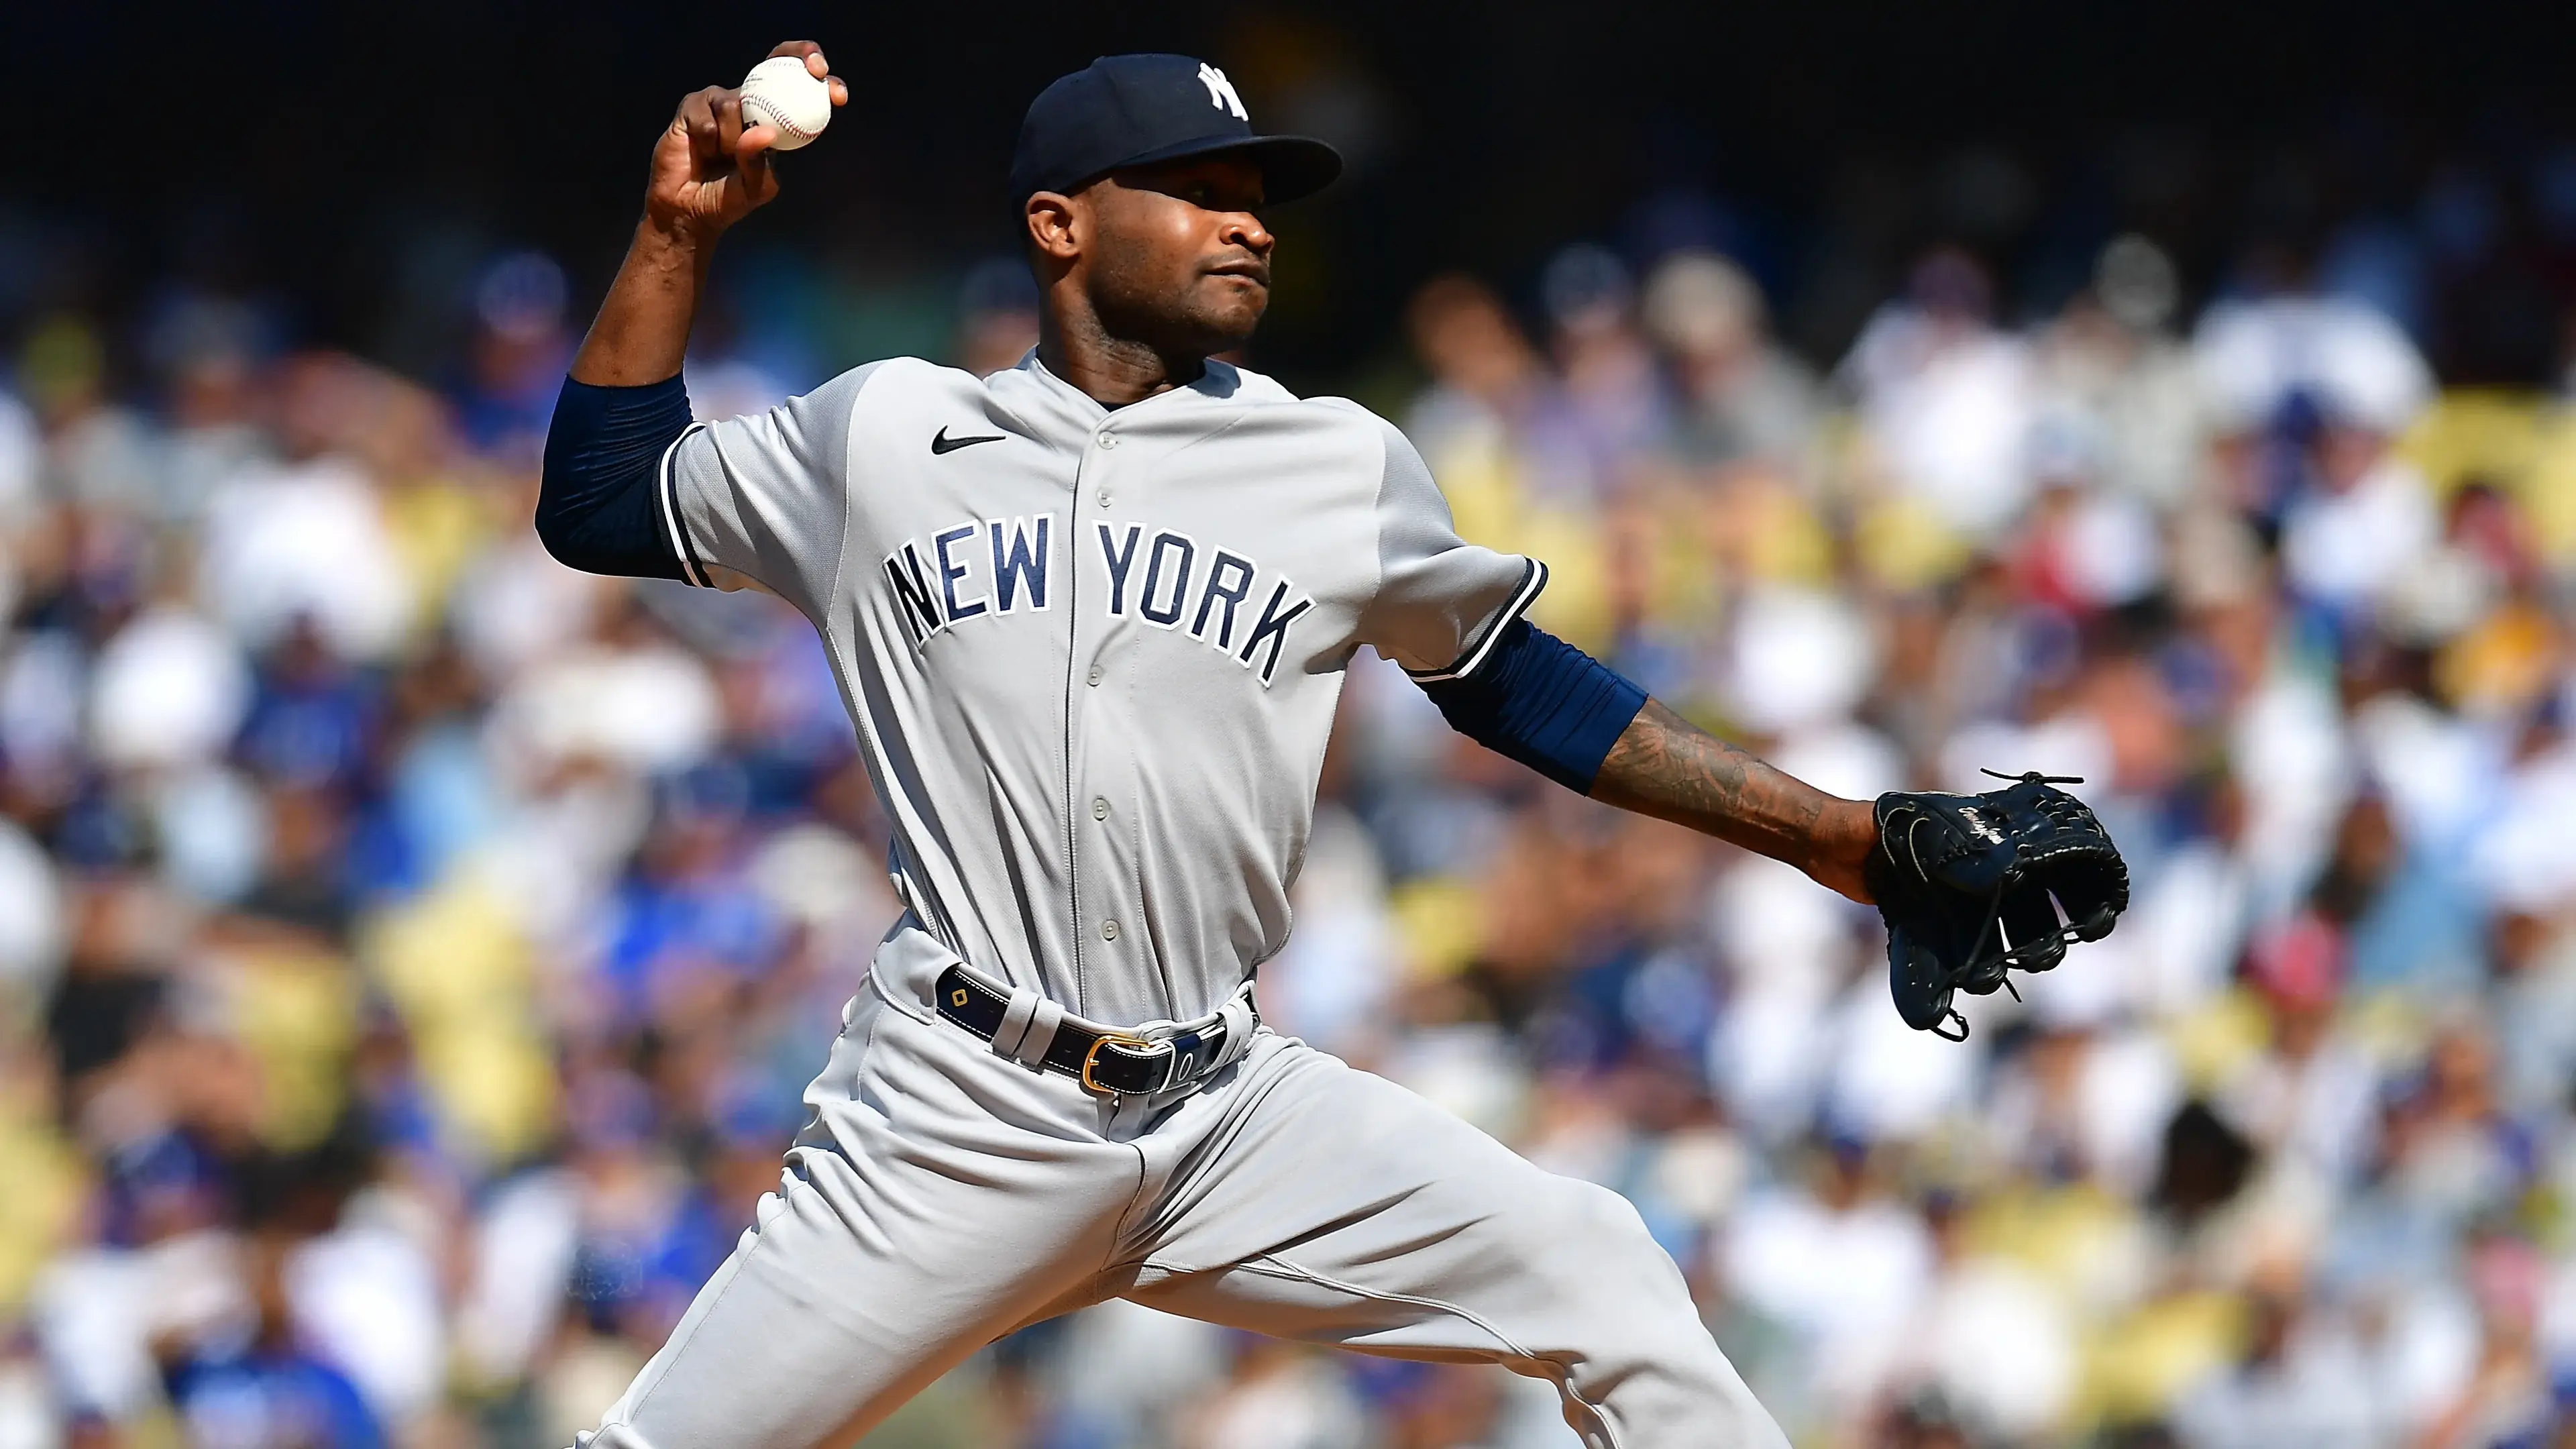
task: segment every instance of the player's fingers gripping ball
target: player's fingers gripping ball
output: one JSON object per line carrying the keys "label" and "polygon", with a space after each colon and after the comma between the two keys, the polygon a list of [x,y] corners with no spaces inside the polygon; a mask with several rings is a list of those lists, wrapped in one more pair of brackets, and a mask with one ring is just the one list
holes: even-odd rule
{"label": "player's fingers gripping ball", "polygon": [[1881,836],[1866,871],[1887,928],[1891,993],[1909,1026],[1964,1040],[1967,1023],[1952,1006],[1956,990],[1982,995],[2007,986],[2009,969],[2052,970],[2071,942],[2099,940],[2110,932],[2130,898],[2126,864],[2092,810],[2035,771],[2001,789],[1976,795],[1923,792],[1891,792],[1874,802]]}
{"label": "player's fingers gripping ball", "polygon": [[829,122],[832,108],[829,82],[812,74],[804,58],[780,55],[761,61],[744,79],[740,101],[745,126],[768,125],[777,136],[770,149],[784,152],[801,148],[819,136]]}

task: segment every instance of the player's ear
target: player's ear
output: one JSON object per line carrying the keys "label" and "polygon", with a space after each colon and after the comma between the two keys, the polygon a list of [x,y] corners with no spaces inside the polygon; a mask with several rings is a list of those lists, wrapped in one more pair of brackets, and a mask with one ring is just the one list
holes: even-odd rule
{"label": "player's ear", "polygon": [[1073,199],[1060,193],[1041,191],[1031,195],[1025,204],[1025,220],[1031,244],[1041,255],[1060,261],[1070,262],[1080,254],[1078,208]]}

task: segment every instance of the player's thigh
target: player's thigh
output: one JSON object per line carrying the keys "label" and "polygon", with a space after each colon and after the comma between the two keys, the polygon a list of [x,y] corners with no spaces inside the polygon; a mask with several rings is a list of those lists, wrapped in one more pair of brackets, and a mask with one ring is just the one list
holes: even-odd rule
{"label": "player's thigh", "polygon": [[677,1446],[814,1446],[844,1443],[975,1349],[975,1309],[964,1305],[949,1313],[924,1312],[927,1285],[919,1268],[866,1249],[830,1202],[808,1182],[792,1180],[761,1205],[764,1219],[708,1281],[665,1344],[603,1420],[592,1449],[673,1449]]}
{"label": "player's thigh", "polygon": [[858,1013],[809,1096],[819,1121],[802,1136],[779,1194],[763,1200],[758,1222],[699,1295],[669,1340],[602,1423],[600,1449],[707,1449],[845,1444],[963,1358],[1053,1302],[1080,1296],[1112,1256],[1117,1221],[1131,1203],[1139,1171],[1134,1150],[1084,1135],[1075,1113],[1054,1114],[1045,1088],[1032,1099],[1024,1068],[953,1048],[972,1040],[941,1023],[923,1022],[878,1003]]}
{"label": "player's thigh", "polygon": [[1153,1307],[1246,1329],[1396,1357],[1494,1362],[1559,1386],[1570,1422],[1589,1444],[1645,1449],[1684,1445],[1781,1446],[1786,1442],[1709,1337],[1679,1270],[1624,1199],[1599,1186],[1545,1172],[1467,1124],[1400,1087],[1299,1046],[1261,1072],[1240,1119],[1209,1138],[1216,1145],[1181,1178],[1134,1253],[1143,1263],[1125,1296]]}
{"label": "player's thigh", "polygon": [[1493,1331],[1517,1321],[1565,1334],[1596,1305],[1703,1333],[1680,1273],[1624,1199],[1600,1186],[1546,1172],[1470,1125],[1397,1085],[1299,1045],[1285,1043],[1278,1061],[1264,1063],[1240,1120],[1210,1135],[1211,1149],[1181,1172],[1146,1228],[1144,1294],[1173,1275],[1201,1275],[1212,1306],[1246,1326],[1370,1347],[1485,1350],[1494,1347]]}

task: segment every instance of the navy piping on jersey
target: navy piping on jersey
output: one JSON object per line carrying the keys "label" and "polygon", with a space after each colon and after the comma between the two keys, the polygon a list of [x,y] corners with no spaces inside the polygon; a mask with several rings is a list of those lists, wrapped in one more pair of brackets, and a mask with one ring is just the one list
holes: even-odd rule
{"label": "navy piping on jersey", "polygon": [[1457,660],[1442,668],[1418,671],[1407,669],[1407,674],[1418,683],[1426,685],[1463,678],[1478,671],[1512,624],[1518,621],[1543,590],[1548,580],[1548,571],[1542,561],[1526,559],[1523,580],[1510,600],[1497,613],[1481,637]]}
{"label": "navy piping on jersey", "polygon": [[683,381],[677,377],[640,387],[600,387],[566,379],[548,429],[534,528],[550,554],[565,565],[588,572],[639,577],[691,578],[690,559],[672,532],[655,486],[657,470],[666,470],[672,444],[689,430],[691,413]]}
{"label": "navy piping on jersey", "polygon": [[1589,794],[1612,747],[1645,705],[1648,692],[1580,650],[1522,620],[1514,618],[1478,651],[1481,667],[1422,685],[1449,723],[1461,733],[1579,793]]}

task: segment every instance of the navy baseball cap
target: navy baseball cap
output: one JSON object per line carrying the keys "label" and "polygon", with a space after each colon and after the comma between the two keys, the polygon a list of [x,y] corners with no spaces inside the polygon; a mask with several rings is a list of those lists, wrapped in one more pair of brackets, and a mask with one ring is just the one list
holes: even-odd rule
{"label": "navy baseball cap", "polygon": [[1298,136],[1254,134],[1241,99],[1220,69],[1190,57],[1171,54],[1130,54],[1097,58],[1088,68],[1054,80],[1032,103],[1023,122],[1010,172],[1011,200],[1021,202],[1038,191],[1069,192],[1113,170],[1220,152],[1245,154],[1262,168],[1267,202],[1285,202],[1317,192],[1336,178],[1343,167],[1339,152],[1321,140]]}

